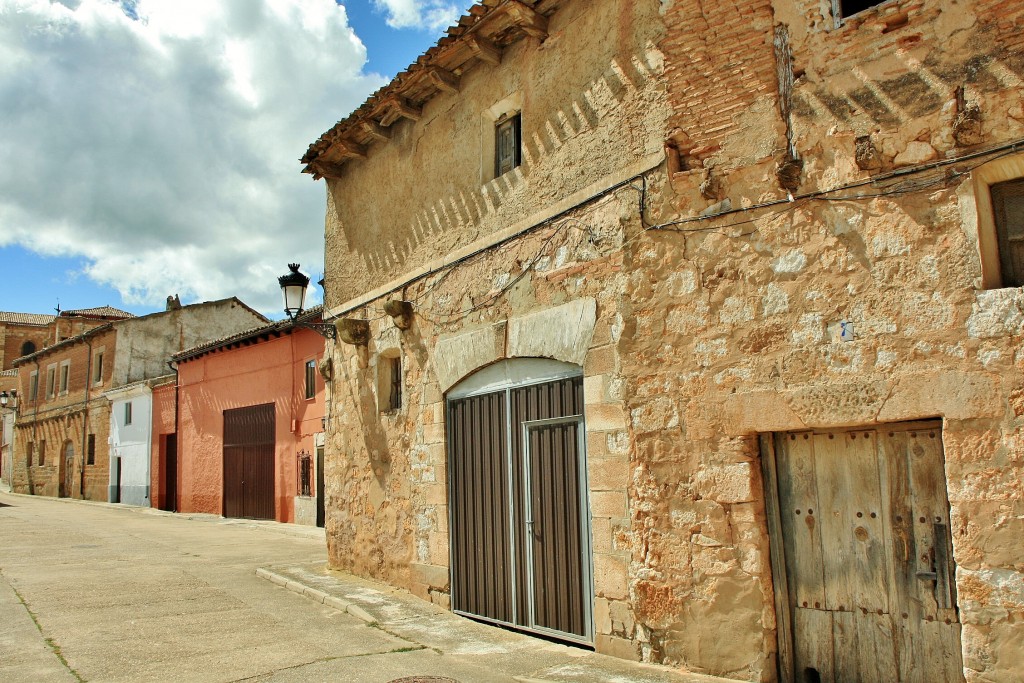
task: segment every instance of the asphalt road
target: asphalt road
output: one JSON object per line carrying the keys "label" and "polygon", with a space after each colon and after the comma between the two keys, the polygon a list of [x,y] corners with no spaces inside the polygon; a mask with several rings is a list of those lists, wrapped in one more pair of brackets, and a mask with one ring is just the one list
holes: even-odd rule
{"label": "asphalt road", "polygon": [[[223,519],[206,515],[177,515],[141,508],[0,494],[0,682],[101,681],[341,681],[385,683],[408,677],[447,677],[451,681],[671,683],[694,683],[713,679],[629,662],[479,624],[423,603],[406,593],[344,575],[311,575],[304,567],[321,567],[326,555],[323,530],[282,524]],[[291,591],[255,574],[258,568],[283,567],[282,571],[330,584],[377,615],[375,624]]]}

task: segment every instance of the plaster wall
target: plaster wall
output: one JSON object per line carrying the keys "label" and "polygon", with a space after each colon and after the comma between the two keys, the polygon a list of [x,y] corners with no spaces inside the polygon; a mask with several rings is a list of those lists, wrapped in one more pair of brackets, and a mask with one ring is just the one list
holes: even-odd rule
{"label": "plaster wall", "polygon": [[150,463],[151,481],[150,488],[152,506],[161,509],[176,509],[176,501],[168,501],[166,460],[167,456],[167,437],[176,433],[177,388],[176,379],[170,383],[154,387],[152,393],[152,430],[150,448],[151,459]]}
{"label": "plaster wall", "polygon": [[309,330],[298,329],[274,338],[238,348],[222,349],[179,363],[178,445],[179,449],[179,511],[223,514],[223,414],[225,410],[270,403],[275,405],[276,434],[275,463],[275,515],[279,522],[294,522],[294,500],[297,490],[297,453],[302,450],[315,454],[315,434],[322,431],[324,411],[322,378],[317,374],[318,389],[314,399],[305,399],[304,366],[307,360],[319,361],[323,351],[323,338]]}
{"label": "plaster wall", "polygon": [[[668,115],[658,77],[664,64],[655,44],[661,32],[656,3],[602,0],[585,3],[568,3],[549,18],[549,37],[541,44],[528,38],[506,47],[500,65],[477,64],[462,75],[458,93],[442,93],[426,103],[421,121],[403,121],[390,127],[392,139],[371,146],[368,159],[344,165],[341,179],[328,181],[327,240],[327,305],[329,309],[476,240],[486,239],[662,150],[664,119]],[[522,115],[522,166],[494,179],[494,124],[499,115],[518,112]]]}
{"label": "plaster wall", "polygon": [[[118,499],[121,504],[150,507],[150,479],[151,436],[153,421],[153,408],[152,391],[144,385],[140,387],[110,395],[110,470],[111,474],[109,500]],[[120,458],[120,483],[115,478],[114,458]],[[130,425],[126,423],[126,405],[131,402],[132,417]]]}
{"label": "plaster wall", "polygon": [[[942,417],[946,483],[951,507],[965,677],[971,682],[1015,680],[1024,657],[1021,645],[1024,517],[1021,335],[1024,316],[1022,289],[999,286],[985,218],[987,183],[1024,175],[1024,154],[987,150],[1024,139],[1020,49],[1024,8],[1014,2],[887,2],[836,27],[827,2],[673,0],[656,15],[638,9],[665,60],[655,77],[671,113],[640,138],[664,140],[669,150],[665,164],[544,226],[438,273],[417,275],[414,260],[392,262],[411,281],[390,294],[377,296],[367,268],[360,288],[329,291],[332,310],[371,321],[368,346],[335,345],[326,464],[329,557],[332,565],[396,583],[442,605],[449,604],[444,392],[454,382],[492,361],[518,354],[548,356],[566,347],[564,318],[531,328],[530,345],[516,346],[518,322],[588,298],[596,302],[593,335],[582,350],[596,591],[594,611],[598,651],[749,681],[774,681],[777,629],[757,435],[813,428],[857,427]],[[330,186],[327,211],[329,284],[363,259],[337,209],[339,196],[352,206],[412,204],[405,195],[380,195],[393,173],[405,177],[407,165],[377,166],[372,157]],[[378,359],[396,348],[403,358],[405,404],[395,413],[380,410]],[[381,310],[386,297],[414,302],[414,326],[401,332]],[[604,148],[584,146],[560,162],[567,177]],[[779,166],[794,158],[802,161],[794,189],[780,186]],[[647,127],[627,95],[613,113]],[[476,233],[454,231],[438,252],[470,244]],[[964,127],[961,114],[974,105],[981,111],[980,133]],[[839,340],[841,321],[853,323],[853,341]],[[432,202],[438,193],[418,189],[411,196]],[[775,52],[779,43],[788,44],[792,60]],[[590,60],[583,43],[574,59]],[[934,169],[930,163],[965,158]]]}

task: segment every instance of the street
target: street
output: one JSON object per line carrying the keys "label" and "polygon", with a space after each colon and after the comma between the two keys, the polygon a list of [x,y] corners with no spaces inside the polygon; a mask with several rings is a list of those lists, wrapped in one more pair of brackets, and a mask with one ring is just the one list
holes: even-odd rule
{"label": "street", "polygon": [[300,594],[302,587],[292,583],[288,588],[256,575],[271,566],[319,566],[325,559],[323,529],[221,518],[205,515],[180,516],[153,510],[0,493],[0,681],[363,681],[384,683],[405,677],[441,677],[461,681],[575,681],[606,680],[666,683],[716,680],[636,664],[478,624],[436,608],[403,593],[350,577],[318,579],[356,595],[381,618],[352,609],[359,617]]}

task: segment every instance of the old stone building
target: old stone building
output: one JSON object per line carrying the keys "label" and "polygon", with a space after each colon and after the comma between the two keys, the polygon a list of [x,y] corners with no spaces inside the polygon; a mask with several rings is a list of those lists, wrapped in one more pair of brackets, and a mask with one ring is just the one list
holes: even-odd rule
{"label": "old stone building", "polygon": [[1020,679],[1024,657],[1024,389],[1022,381],[1024,186],[1024,4],[1007,0],[488,0],[475,6],[433,49],[309,147],[305,171],[326,180],[326,310],[339,329],[328,388],[327,515],[329,557],[334,566],[391,582],[463,614],[592,646],[601,652],[750,681],[1006,681]]}
{"label": "old stone building", "polygon": [[[110,433],[111,419],[108,391],[168,374],[170,357],[176,352],[199,343],[267,322],[265,318],[236,298],[187,306],[145,316],[116,319],[16,359],[19,385],[11,484],[14,492],[109,501],[117,487],[117,479],[111,480]],[[129,402],[122,422],[134,420]],[[137,499],[149,498],[147,491],[137,491]]]}

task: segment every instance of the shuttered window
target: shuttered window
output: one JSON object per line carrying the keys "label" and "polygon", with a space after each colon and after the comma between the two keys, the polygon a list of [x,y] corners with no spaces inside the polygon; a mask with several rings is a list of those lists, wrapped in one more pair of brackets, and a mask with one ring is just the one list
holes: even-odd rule
{"label": "shuttered window", "polygon": [[498,121],[496,128],[495,177],[500,176],[512,170],[521,164],[521,116],[517,114]]}
{"label": "shuttered window", "polygon": [[1003,287],[1017,287],[1024,286],[1024,178],[992,185],[990,189],[993,203]]}

